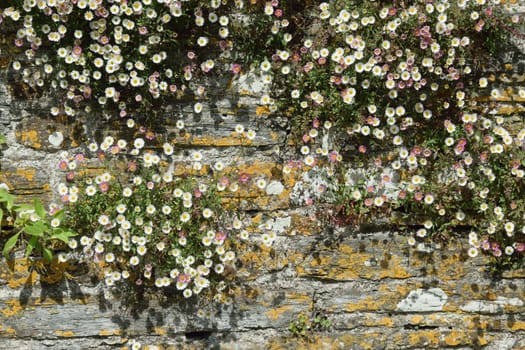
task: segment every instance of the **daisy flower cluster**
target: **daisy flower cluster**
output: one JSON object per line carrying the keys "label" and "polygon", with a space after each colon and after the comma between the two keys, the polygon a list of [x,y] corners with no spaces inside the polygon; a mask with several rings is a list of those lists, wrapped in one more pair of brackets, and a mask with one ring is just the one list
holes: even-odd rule
{"label": "daisy flower cluster", "polygon": [[[230,38],[231,13],[243,7],[243,1],[200,0],[196,1],[160,0],[22,0],[11,6],[0,10],[0,22],[6,31],[16,30],[14,44],[21,54],[12,64],[12,68],[20,73],[22,81],[37,90],[58,91],[63,98],[60,104],[51,108],[51,114],[73,116],[82,110],[88,112],[95,107],[100,110],[117,109],[122,117],[140,107],[159,106],[164,98],[190,93],[200,98],[206,94],[199,82],[199,77],[210,75],[220,67],[224,68],[221,60],[230,56],[232,45]],[[232,64],[224,63],[228,70]]]}
{"label": "daisy flower cluster", "polygon": [[[220,196],[238,190],[220,173],[224,166],[221,162],[205,163],[202,154],[196,150],[182,160],[173,145],[168,142],[161,143],[153,149],[154,135],[144,128],[139,128],[135,139],[131,142],[106,136],[101,143],[90,142],[85,153],[70,154],[64,151],[58,167],[64,171],[66,180],[58,186],[68,225],[78,228],[79,236],[69,241],[70,248],[79,250],[86,259],[103,263],[103,277],[106,285],[111,287],[122,282],[159,288],[172,288],[187,298],[207,290],[213,292],[213,299],[221,300],[226,285],[222,278],[226,270],[232,267],[236,257],[236,250],[242,242],[249,238],[246,221],[236,213],[226,208]],[[198,171],[203,168],[213,168],[218,180],[201,178]],[[188,168],[183,176],[175,170],[179,164]],[[245,181],[243,176],[239,181]]]}
{"label": "daisy flower cluster", "polygon": [[[496,257],[521,258],[525,207],[522,203],[523,132],[515,128],[516,122],[512,117],[497,115],[497,100],[503,93],[484,76],[480,64],[511,31],[510,27],[522,23],[523,19],[507,12],[507,7],[498,0],[468,1],[416,1],[408,3],[362,2],[341,0],[321,3],[312,16],[310,30],[292,33],[259,68],[261,72],[271,77],[273,94],[260,101],[268,110],[287,114],[304,129],[313,121],[332,123],[345,134],[339,141],[341,154],[349,166],[340,167],[338,176],[332,176],[339,202],[346,206],[345,214],[359,216],[359,220],[371,220],[378,212],[389,217],[393,223],[402,221],[410,244],[423,249],[427,242],[472,228],[469,254],[474,257],[480,249]],[[309,153],[310,135],[305,133],[300,153]],[[519,87],[515,94],[525,95]]]}

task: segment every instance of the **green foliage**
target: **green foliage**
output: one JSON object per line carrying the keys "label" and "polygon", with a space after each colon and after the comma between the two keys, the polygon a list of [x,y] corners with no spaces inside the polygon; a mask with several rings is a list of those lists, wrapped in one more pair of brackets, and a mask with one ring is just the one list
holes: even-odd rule
{"label": "green foliage", "polygon": [[[502,267],[521,266],[525,253],[525,151],[525,127],[516,127],[515,116],[498,115],[497,103],[505,92],[480,70],[524,20],[518,15],[509,15],[507,5],[497,0],[477,1],[373,1],[335,0],[327,2],[303,1],[204,1],[164,2],[144,0],[131,4],[94,2],[88,6],[82,1],[43,6],[38,1],[10,2],[1,10],[2,22],[17,27],[15,46],[22,56],[11,64],[30,88],[59,93],[61,103],[50,114],[71,116],[96,109],[124,117],[147,109],[153,114],[169,100],[187,95],[194,100],[193,111],[199,115],[208,97],[204,83],[210,78],[234,77],[248,71],[271,87],[261,98],[259,112],[289,116],[292,132],[302,140],[299,159],[290,160],[283,168],[285,175],[295,172],[312,176],[302,178],[293,199],[303,206],[322,201],[335,205],[338,222],[352,225],[384,217],[408,236],[407,243],[420,251],[439,240],[468,236],[470,257],[484,251]],[[167,143],[161,156],[140,146],[108,137],[91,151],[101,158],[115,157],[117,162],[129,163],[127,167],[101,161],[105,174],[80,173],[69,165],[85,162],[82,157],[62,160],[68,179],[59,189],[66,211],[48,215],[36,200],[31,207],[17,207],[5,193],[1,215],[16,215],[14,235],[8,240],[4,252],[8,253],[21,241],[27,245],[26,254],[52,255],[47,242],[64,241],[76,250],[78,242],[69,238],[73,233],[51,224],[62,219],[82,231],[80,245],[85,255],[108,263],[104,278],[109,286],[123,280],[164,287],[173,283],[188,297],[215,283],[234,258],[235,238],[242,233],[233,224],[237,214],[224,209],[221,192],[233,182],[211,163],[212,180],[204,180],[200,161],[184,159],[197,164],[193,172],[174,177],[173,145]],[[324,320],[300,318],[292,327],[297,335]],[[525,98],[525,88],[517,86],[511,92]],[[276,234],[262,236],[266,245]]]}
{"label": "green foliage", "polygon": [[420,251],[457,236],[469,239],[468,253],[472,258],[485,251],[499,266],[519,266],[524,262],[525,246],[524,192],[525,158],[523,150],[525,126],[517,121],[519,115],[498,115],[498,100],[507,93],[525,97],[525,89],[518,87],[505,91],[482,72],[494,54],[523,21],[521,16],[508,14],[506,6],[497,1],[475,2],[458,1],[364,2],[337,0],[320,4],[308,14],[314,21],[312,29],[293,36],[293,40],[276,47],[270,64],[261,64],[260,71],[272,77],[273,91],[260,102],[272,112],[289,114],[303,143],[299,149],[304,158],[291,163],[291,168],[303,168],[309,173],[310,183],[303,180],[295,196],[308,205],[316,201],[334,204],[333,218],[340,224],[355,225],[382,217],[408,236],[407,243]]}
{"label": "green foliage", "polygon": [[321,332],[328,331],[332,325],[332,323],[324,313],[317,311],[310,317],[309,317],[302,313],[299,314],[295,320],[291,321],[288,328],[294,337],[299,337],[308,338],[315,332]]}
{"label": "green foliage", "polygon": [[[239,189],[249,190],[252,185],[248,182],[224,173],[224,165],[221,161],[210,165],[205,162],[201,153],[196,151],[184,159],[174,153],[174,146],[167,142],[161,145],[163,152],[157,153],[152,146],[161,147],[153,140],[149,142],[139,133],[132,143],[107,137],[99,144],[92,142],[86,154],[69,155],[65,151],[58,167],[66,171],[67,182],[60,184],[58,191],[62,196],[68,226],[78,228],[81,238],[69,246],[80,250],[83,256],[94,261],[105,260],[104,274],[106,286],[124,285],[162,290],[170,290],[187,298],[202,293],[218,301],[228,298],[221,292],[226,288],[225,277],[232,270],[237,250],[248,237],[247,224],[240,213],[231,210],[223,201],[224,197],[233,197]],[[89,167],[97,164],[104,170],[101,174],[89,172]],[[200,177],[203,169],[211,169],[213,176]],[[92,161],[95,154],[99,161]],[[185,169],[181,174],[181,165]]]}
{"label": "green foliage", "polygon": [[4,216],[9,216],[12,227],[12,231],[11,236],[4,245],[3,252],[4,257],[9,258],[10,252],[14,250],[17,245],[21,245],[25,246],[25,254],[27,257],[32,256],[42,257],[47,261],[53,260],[53,250],[59,242],[67,244],[71,238],[77,234],[69,229],[60,228],[60,223],[64,215],[63,211],[57,211],[52,214],[48,214],[39,200],[35,199],[32,204],[15,204],[16,196],[9,194],[5,189],[0,189],[0,223]]}

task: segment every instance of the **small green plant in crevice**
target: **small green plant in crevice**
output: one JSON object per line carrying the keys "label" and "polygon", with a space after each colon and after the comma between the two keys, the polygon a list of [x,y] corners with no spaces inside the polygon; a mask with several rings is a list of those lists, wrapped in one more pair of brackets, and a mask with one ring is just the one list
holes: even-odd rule
{"label": "small green plant in crevice", "polygon": [[296,320],[291,321],[289,325],[289,329],[295,337],[303,337],[307,335],[307,331],[309,330],[309,326],[308,325],[309,321],[307,316],[303,314],[299,314]]}
{"label": "small green plant in crevice", "polygon": [[299,314],[295,320],[291,321],[288,328],[294,337],[302,337],[307,338],[313,334],[313,332],[319,332],[328,331],[332,325],[331,321],[323,311],[314,311],[310,317],[302,313]]}
{"label": "small green plant in crevice", "polygon": [[16,197],[8,192],[4,189],[0,189],[0,224],[5,216],[7,224],[12,227],[11,234],[4,245],[3,252],[4,257],[8,258],[11,251],[18,245],[23,245],[25,248],[25,253],[26,257],[42,257],[46,261],[50,262],[53,258],[53,250],[57,247],[62,244],[68,243],[70,238],[77,234],[73,231],[61,227],[61,222],[64,216],[64,212],[60,210],[53,211],[49,213],[45,210],[42,204],[38,199],[34,199],[32,204],[15,204]]}

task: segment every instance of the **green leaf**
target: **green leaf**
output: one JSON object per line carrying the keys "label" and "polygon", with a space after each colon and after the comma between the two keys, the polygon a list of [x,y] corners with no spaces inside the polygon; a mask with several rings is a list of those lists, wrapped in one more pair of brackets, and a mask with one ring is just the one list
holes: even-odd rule
{"label": "green leaf", "polygon": [[29,204],[16,204],[18,205],[13,205],[12,209],[16,212],[19,213],[19,212],[30,211],[34,210],[34,206]]}
{"label": "green leaf", "polygon": [[11,210],[13,206],[15,198],[17,198],[13,195],[9,194],[6,190],[2,189],[0,189],[0,202],[2,202],[6,203],[6,208],[9,210]]}
{"label": "green leaf", "polygon": [[0,135],[0,145],[4,144],[4,142],[5,144],[7,140],[5,136],[4,135]]}
{"label": "green leaf", "polygon": [[49,248],[45,247],[43,247],[43,251],[44,259],[49,262],[51,262],[53,258],[53,256],[52,252]]}
{"label": "green leaf", "polygon": [[0,207],[0,231],[1,233],[1,228],[3,216],[3,211]]}
{"label": "green leaf", "polygon": [[21,232],[22,231],[20,231],[9,239],[5,244],[3,250],[3,254],[6,259],[10,258],[9,257],[9,253],[13,248],[16,243]]}
{"label": "green leaf", "polygon": [[28,257],[34,249],[39,247],[40,244],[37,236],[33,236],[29,241],[26,250],[26,257]]}
{"label": "green leaf", "polygon": [[39,200],[35,198],[33,201],[36,214],[41,218],[45,218],[46,216],[46,212],[42,204]]}
{"label": "green leaf", "polygon": [[49,238],[53,239],[57,239],[62,241],[67,244],[69,242],[69,238],[77,235],[73,232],[71,231],[63,230],[59,229],[61,230],[56,230],[54,234]]}
{"label": "green leaf", "polygon": [[44,232],[46,232],[48,228],[45,224],[39,221],[28,225],[23,228],[24,232],[30,235],[41,237],[43,236]]}
{"label": "green leaf", "polygon": [[53,214],[52,218],[58,218],[56,219],[62,220],[64,218],[65,214],[64,210],[62,210],[64,209],[60,210]]}

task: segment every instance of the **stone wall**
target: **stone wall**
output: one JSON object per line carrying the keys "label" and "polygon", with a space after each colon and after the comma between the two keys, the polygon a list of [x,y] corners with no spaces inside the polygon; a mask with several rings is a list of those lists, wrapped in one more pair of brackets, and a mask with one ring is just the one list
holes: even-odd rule
{"label": "stone wall", "polygon": [[[282,173],[283,161],[295,151],[286,120],[260,118],[255,103],[264,86],[242,80],[225,93],[217,87],[215,98],[201,116],[194,116],[190,105],[178,104],[162,126],[162,132],[180,145],[179,152],[199,149],[210,159],[233,160],[251,174],[265,173],[271,185],[263,196],[242,198],[239,206],[256,220],[270,220],[279,236],[271,247],[244,252],[239,258],[229,306],[196,305],[166,296],[146,297],[132,303],[123,296],[106,293],[94,267],[78,263],[42,266],[21,258],[0,263],[0,348],[9,349],[118,349],[129,345],[128,339],[136,339],[142,343],[176,349],[379,349],[455,348],[460,349],[525,349],[525,269],[515,270],[496,276],[490,272],[484,257],[466,258],[466,243],[460,240],[449,242],[431,252],[417,252],[406,245],[406,238],[396,235],[388,225],[379,221],[356,227],[337,227],[318,214],[325,208],[297,205],[289,199],[296,182]],[[0,72],[0,133],[9,139],[0,154],[0,181],[5,183],[25,202],[36,196],[47,201],[53,200],[53,189],[63,177],[56,168],[59,150],[73,149],[87,139],[114,129],[106,124],[66,123],[46,117],[46,97],[35,98],[17,87],[4,70]],[[523,42],[516,42],[514,54],[502,54],[503,69],[493,73],[493,79],[505,86],[522,86],[525,79]],[[330,320],[330,327],[308,330],[305,337],[293,337],[287,327],[304,314],[310,322],[316,316]],[[504,93],[500,99],[499,113],[522,117],[525,110],[525,99]],[[231,135],[237,122],[256,130],[258,136],[248,144]],[[174,121],[183,118],[186,126],[184,133],[178,133]],[[0,50],[0,58],[7,59],[8,53]],[[197,315],[198,309],[206,310],[206,316]]]}

